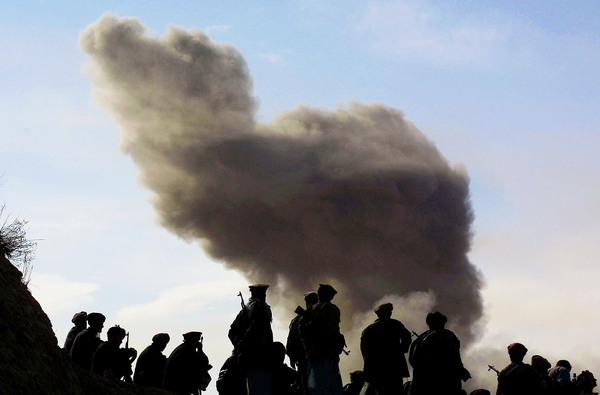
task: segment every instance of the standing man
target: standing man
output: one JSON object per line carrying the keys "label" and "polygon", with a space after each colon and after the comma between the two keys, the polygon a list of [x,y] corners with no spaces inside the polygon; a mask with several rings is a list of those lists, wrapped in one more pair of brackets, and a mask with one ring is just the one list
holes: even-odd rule
{"label": "standing man", "polygon": [[212,367],[209,363],[208,358],[202,349],[202,333],[194,331],[183,334],[183,343],[173,350],[166,363],[163,384],[164,388],[180,395],[188,395],[192,394],[197,395],[199,390],[204,391],[210,380],[208,372]]}
{"label": "standing man", "polygon": [[[286,352],[289,357],[291,367],[296,369],[300,375],[303,388],[305,393],[308,391],[307,361],[306,352],[300,336],[300,325],[302,317],[301,313],[306,315],[306,311],[302,312],[300,307],[295,311],[299,312],[297,316],[293,318],[289,326],[289,331],[286,348]],[[308,292],[304,297],[306,308],[308,311],[311,306],[317,303],[319,298],[317,292]]]}
{"label": "standing man", "polygon": [[240,345],[240,361],[245,372],[247,387],[249,395],[272,395],[273,381],[271,367],[270,351],[272,347],[273,339],[273,334],[271,326],[272,318],[272,314],[270,306],[266,302],[266,293],[269,285],[265,284],[254,284],[249,286],[251,296],[246,307],[247,320],[246,329],[241,336]]}
{"label": "standing man", "polygon": [[400,321],[391,318],[393,307],[392,303],[385,303],[377,306],[374,310],[378,318],[362,332],[360,343],[361,352],[364,360],[364,373],[366,381],[375,387],[379,395],[398,395],[403,394],[403,388],[402,378],[410,376],[404,354],[408,352],[411,341],[411,334]]}
{"label": "standing man", "polygon": [[134,379],[134,384],[144,386],[161,387],[163,379],[163,374],[167,359],[163,352],[170,340],[170,336],[166,333],[159,333],[152,337],[152,344],[147,347],[140,355],[137,362],[133,379]]}
{"label": "standing man", "polygon": [[339,357],[345,345],[345,338],[340,332],[340,318],[341,314],[339,308],[331,302],[337,292],[330,284],[320,284],[318,291],[318,303],[310,307],[301,322],[300,333],[307,352],[308,388],[309,395],[340,395],[343,391],[342,381],[339,369]]}
{"label": "standing man", "polygon": [[448,318],[438,312],[427,314],[426,322],[430,329],[419,336],[410,346],[409,361],[413,368],[413,378],[410,388],[409,395],[421,395],[442,394],[453,395],[462,393],[462,387],[461,380],[466,381],[471,377],[469,372],[463,366],[460,354],[460,342],[453,332],[444,328]]}
{"label": "standing man", "polygon": [[87,328],[87,313],[84,311],[77,313],[73,316],[72,321],[74,325],[69,331],[65,340],[64,349],[68,355],[69,354],[75,338],[80,332]]}
{"label": "standing man", "polygon": [[88,328],[81,331],[75,338],[69,354],[71,359],[74,363],[91,372],[92,357],[97,348],[102,342],[100,338],[100,334],[103,328],[106,318],[103,314],[94,312],[87,315]]}

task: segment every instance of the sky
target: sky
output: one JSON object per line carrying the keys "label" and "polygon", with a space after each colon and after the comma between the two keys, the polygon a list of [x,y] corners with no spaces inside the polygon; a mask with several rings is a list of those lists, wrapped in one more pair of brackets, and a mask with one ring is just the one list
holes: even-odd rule
{"label": "sky", "polygon": [[[204,332],[205,350],[213,365],[213,381],[206,394],[217,394],[214,385],[220,365],[232,350],[225,333],[239,309],[238,291],[248,297],[248,279],[207,254],[197,240],[180,237],[163,227],[153,205],[154,193],[146,187],[134,162],[124,152],[120,124],[95,98],[89,72],[90,57],[78,46],[81,33],[105,14],[137,18],[149,37],[161,37],[169,26],[201,30],[215,42],[231,44],[244,57],[251,80],[258,122],[269,122],[283,112],[305,105],[332,111],[357,103],[380,103],[398,110],[430,140],[453,167],[465,169],[470,179],[470,199],[475,217],[469,259],[485,278],[482,290],[484,312],[477,338],[462,349],[464,363],[474,376],[464,387],[495,389],[495,374],[486,370],[488,364],[501,368],[507,364],[506,346],[518,340],[529,348],[526,359],[538,353],[552,362],[568,358],[575,371],[589,370],[600,375],[600,343],[592,330],[600,321],[595,307],[600,301],[597,287],[600,226],[599,136],[600,84],[600,4],[594,1],[477,1],[380,1],[249,3],[221,1],[163,3],[126,1],[95,3],[29,1],[7,3],[0,18],[0,201],[6,205],[5,216],[27,220],[28,236],[38,242],[29,288],[50,318],[61,345],[76,311],[102,311],[107,317],[106,328],[118,323],[130,332],[130,344],[141,352],[156,332],[171,333],[167,354],[181,342],[181,334],[195,329]],[[425,329],[422,322],[403,315],[415,300],[399,299],[394,316],[419,333]],[[356,340],[350,342],[351,357],[342,356],[341,368],[345,383],[350,371],[361,367]],[[286,342],[288,316],[275,305],[275,339]],[[374,319],[373,313],[364,312],[363,323]]]}

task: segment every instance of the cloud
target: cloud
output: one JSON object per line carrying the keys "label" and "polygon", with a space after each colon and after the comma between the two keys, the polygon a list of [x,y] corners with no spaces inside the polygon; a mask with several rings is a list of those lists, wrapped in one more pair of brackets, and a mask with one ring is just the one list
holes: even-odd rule
{"label": "cloud", "polygon": [[171,27],[162,38],[149,37],[138,20],[105,15],[81,34],[80,44],[93,60],[88,73],[95,85],[96,97],[118,121],[122,130],[122,149],[131,156],[141,172],[142,182],[155,192],[154,204],[163,225],[185,239],[201,241],[208,254],[255,281],[272,283],[272,295],[291,312],[304,292],[316,288],[320,282],[332,282],[340,292],[340,306],[349,322],[354,314],[367,310],[384,295],[434,291],[437,307],[454,320],[465,339],[473,338],[472,325],[481,315],[480,273],[467,259],[472,217],[468,188],[469,180],[464,171],[452,168],[438,150],[399,110],[380,104],[353,103],[333,111],[305,106],[282,113],[269,123],[258,123],[255,118],[256,101],[251,95],[252,82],[242,55],[230,45],[216,44],[201,32]]}
{"label": "cloud", "polygon": [[506,20],[503,25],[497,24],[494,17],[483,15],[459,15],[450,8],[434,7],[423,2],[407,0],[403,1],[371,1],[362,21],[358,25],[359,30],[371,36],[373,47],[388,56],[411,62],[423,62],[441,65],[488,64],[496,57],[498,51],[512,39],[511,26]]}
{"label": "cloud", "polygon": [[279,66],[286,66],[287,62],[283,55],[275,53],[262,53],[262,52],[258,54],[261,58],[272,64]]}
{"label": "cloud", "polygon": [[208,33],[206,34],[217,33],[221,33],[229,31],[231,29],[231,25],[213,25],[209,26],[204,28],[204,30]]}
{"label": "cloud", "polygon": [[93,293],[100,289],[99,285],[91,282],[75,282],[59,275],[42,273],[36,270],[32,272],[31,280],[29,288],[35,298],[40,301],[43,301],[43,308],[46,313],[51,316],[67,312],[71,313],[86,306],[91,305],[94,301]]}

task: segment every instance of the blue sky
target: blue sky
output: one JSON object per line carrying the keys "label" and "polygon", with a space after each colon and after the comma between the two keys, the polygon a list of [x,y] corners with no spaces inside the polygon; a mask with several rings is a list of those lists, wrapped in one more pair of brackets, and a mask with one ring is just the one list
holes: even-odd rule
{"label": "blue sky", "polygon": [[[445,1],[247,2],[179,2],[167,6],[162,2],[22,2],[5,3],[0,18],[0,115],[0,191],[9,215],[29,220],[29,235],[39,241],[30,288],[50,317],[61,344],[75,310],[104,311],[110,325],[119,322],[132,332],[134,345],[141,351],[155,332],[171,331],[173,349],[179,341],[178,332],[203,329],[212,363],[218,368],[230,347],[223,335],[238,307],[235,294],[246,287],[246,280],[206,257],[197,244],[184,241],[160,227],[150,201],[152,194],[137,181],[137,171],[130,159],[120,152],[118,124],[92,100],[91,83],[82,72],[88,60],[78,46],[78,34],[106,12],[139,18],[152,35],[161,35],[168,24],[206,31],[215,42],[228,42],[242,52],[252,76],[261,119],[266,120],[301,103],[333,109],[352,101],[381,103],[398,108],[435,144],[450,163],[464,166],[470,175],[472,202],[476,215],[471,259],[485,275],[486,322],[481,342],[466,358],[475,365],[505,365],[504,347],[517,340],[552,361],[566,357],[578,371],[586,369],[599,374],[600,344],[588,329],[599,324],[596,312],[600,222],[600,157],[600,95],[600,3],[593,1]],[[475,380],[487,386],[490,374],[473,366]],[[277,334],[285,336],[286,323],[280,321]],[[347,360],[345,368],[357,367]]]}

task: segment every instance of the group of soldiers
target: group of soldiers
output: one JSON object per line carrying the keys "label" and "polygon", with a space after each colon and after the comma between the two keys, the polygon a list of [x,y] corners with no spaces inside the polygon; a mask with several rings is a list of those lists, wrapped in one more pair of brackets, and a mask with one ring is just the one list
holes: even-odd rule
{"label": "group of soldiers", "polygon": [[86,370],[109,379],[120,380],[138,385],[163,388],[182,395],[196,394],[206,389],[211,379],[208,372],[212,367],[207,356],[202,350],[202,332],[193,332],[183,333],[183,343],[173,350],[168,358],[162,353],[171,339],[167,333],[160,333],[153,336],[151,345],[145,348],[139,356],[134,372],[131,366],[137,356],[137,351],[126,344],[124,348],[120,347],[128,334],[124,329],[117,325],[108,329],[106,343],[99,339],[106,319],[103,314],[81,312],[74,315],[72,321],[74,325],[66,337],[64,348],[73,363]]}
{"label": "group of soldiers", "polygon": [[583,371],[578,375],[574,373],[571,380],[571,364],[566,360],[559,360],[553,368],[547,359],[539,355],[532,355],[531,364],[524,363],[524,358],[528,350],[522,343],[512,343],[507,348],[510,364],[501,371],[497,371],[494,367],[490,366],[498,375],[497,395],[588,395],[597,394],[593,390],[597,384],[594,375],[588,370]]}
{"label": "group of soldiers", "polygon": [[[364,362],[364,369],[351,373],[351,383],[343,386],[339,367],[340,355],[347,352],[345,339],[340,330],[340,309],[332,302],[337,292],[330,284],[320,284],[316,292],[309,292],[304,296],[305,308],[299,307],[294,311],[298,314],[290,323],[286,345],[273,340],[271,309],[266,300],[268,284],[249,285],[251,296],[247,304],[242,300],[242,307],[229,329],[228,336],[233,346],[233,352],[220,369],[215,388],[221,395],[466,395],[461,383],[472,377],[461,361],[459,340],[453,332],[445,328],[448,318],[438,312],[428,314],[425,321],[429,329],[420,335],[410,331],[398,320],[391,318],[393,307],[392,303],[384,303],[374,309],[377,319],[363,330],[360,340],[360,349]],[[74,326],[67,336],[64,348],[74,363],[96,374],[145,386],[161,387],[181,395],[197,394],[206,389],[211,380],[209,359],[202,350],[202,332],[189,332],[183,335],[183,342],[167,357],[162,353],[170,340],[168,333],[160,333],[154,336],[151,344],[140,355],[133,373],[131,367],[138,353],[127,346],[120,348],[128,333],[117,325],[107,330],[107,342],[102,342],[99,337],[105,321],[103,314],[80,312],[73,317]],[[498,373],[497,395],[589,395],[597,383],[592,373],[586,370],[572,380],[570,376],[571,365],[566,361],[559,361],[554,368],[541,356],[533,356],[531,365],[522,362],[527,350],[521,343],[513,343],[507,348],[511,363],[501,371],[489,366]],[[477,389],[469,395],[491,395],[487,389]],[[406,353],[412,369],[412,380],[404,382],[409,375]],[[283,363],[287,353],[291,367]]]}
{"label": "group of soldiers", "polygon": [[[425,320],[430,329],[412,341],[412,333],[399,321],[391,317],[394,306],[390,303],[384,303],[373,309],[378,318],[362,332],[360,344],[365,370],[353,373],[351,383],[344,387],[339,368],[340,355],[347,352],[345,339],[340,330],[340,309],[332,302],[337,292],[330,284],[320,284],[317,292],[309,292],[304,297],[306,308],[296,308],[297,316],[291,321],[286,346],[273,341],[271,309],[266,302],[267,284],[250,285],[251,297],[248,304],[242,303],[242,309],[230,327],[229,337],[234,347],[233,353],[226,361],[219,374],[217,389],[221,395],[360,395],[388,395],[409,394],[413,395],[462,394],[462,382],[470,378],[470,374],[463,366],[460,355],[460,342],[453,332],[444,328],[448,318],[438,312],[429,314]],[[413,379],[408,389],[403,383],[403,378],[409,377],[406,353],[413,368]],[[284,364],[284,349],[289,357],[291,368]]]}

